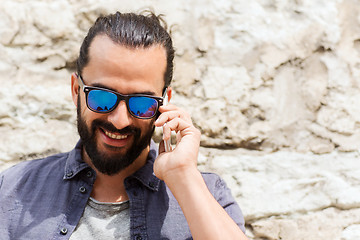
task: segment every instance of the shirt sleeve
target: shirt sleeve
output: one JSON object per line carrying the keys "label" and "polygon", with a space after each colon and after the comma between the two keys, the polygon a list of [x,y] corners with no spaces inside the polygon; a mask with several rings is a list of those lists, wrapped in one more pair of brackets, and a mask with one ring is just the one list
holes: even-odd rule
{"label": "shirt sleeve", "polygon": [[245,234],[245,222],[243,214],[240,208],[235,199],[232,195],[231,190],[232,189],[228,188],[226,183],[222,178],[215,174],[211,173],[207,173],[203,174],[204,179],[210,191],[218,202],[236,223]]}
{"label": "shirt sleeve", "polygon": [[4,176],[1,174],[0,175],[0,191],[1,193],[1,189],[3,182]]}

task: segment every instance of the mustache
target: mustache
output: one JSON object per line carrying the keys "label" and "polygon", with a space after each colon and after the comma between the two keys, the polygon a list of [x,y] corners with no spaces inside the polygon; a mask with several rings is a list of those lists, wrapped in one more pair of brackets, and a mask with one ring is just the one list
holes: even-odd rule
{"label": "mustache", "polygon": [[138,134],[140,131],[141,130],[132,126],[128,126],[122,129],[117,129],[112,123],[108,122],[98,119],[97,119],[92,122],[92,129],[95,130],[96,128],[100,128],[107,131],[124,135],[127,134]]}

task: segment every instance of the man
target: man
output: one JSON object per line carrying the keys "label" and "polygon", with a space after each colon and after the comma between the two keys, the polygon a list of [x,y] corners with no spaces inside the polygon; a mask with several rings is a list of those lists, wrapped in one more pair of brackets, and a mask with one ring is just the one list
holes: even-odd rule
{"label": "man", "polygon": [[[174,105],[163,105],[165,95],[171,100],[172,92],[170,85],[172,77],[174,52],[170,36],[161,25],[161,19],[152,14],[146,15],[124,14],[118,13],[98,18],[83,41],[77,63],[77,72],[71,75],[71,88],[73,100],[77,108],[78,126],[80,141],[72,151],[37,160],[24,162],[5,171],[0,176],[0,239],[199,239],[246,239],[244,233],[244,220],[240,210],[223,181],[216,174],[200,173],[197,169],[197,160],[200,138],[200,132],[193,126],[190,116],[183,110]],[[165,141],[169,139],[171,130],[177,132],[177,143],[175,148],[165,152],[163,141],[159,147],[159,154],[151,138],[155,127],[163,127]]]}

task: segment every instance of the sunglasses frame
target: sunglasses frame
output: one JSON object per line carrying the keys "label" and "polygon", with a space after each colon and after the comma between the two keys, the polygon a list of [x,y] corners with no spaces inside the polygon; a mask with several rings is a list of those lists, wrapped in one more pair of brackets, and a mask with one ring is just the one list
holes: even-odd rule
{"label": "sunglasses frame", "polygon": [[[150,119],[158,115],[158,111],[159,107],[163,105],[164,101],[164,98],[166,94],[167,89],[165,87],[164,96],[164,97],[158,97],[150,95],[142,94],[134,94],[124,95],[109,89],[98,87],[96,87],[85,85],[83,79],[80,74],[76,74],[77,77],[79,81],[78,80],[79,85],[85,94],[86,106],[87,104],[88,109],[94,112],[102,114],[107,114],[115,110],[119,103],[124,100],[125,101],[128,112],[134,117],[140,119]],[[93,90],[99,90],[109,92],[114,94],[117,96],[117,100],[114,106],[111,110],[105,112],[96,110],[91,108],[88,104],[88,97],[89,93]],[[153,99],[157,101],[158,105],[156,111],[154,115],[150,117],[141,117],[137,116],[131,112],[129,105],[129,99],[132,97],[145,97]]]}

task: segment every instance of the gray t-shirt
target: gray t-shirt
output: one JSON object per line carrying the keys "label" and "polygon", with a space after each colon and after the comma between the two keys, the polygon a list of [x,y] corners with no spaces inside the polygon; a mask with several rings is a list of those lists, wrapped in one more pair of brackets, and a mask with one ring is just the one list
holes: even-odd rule
{"label": "gray t-shirt", "polygon": [[118,239],[125,240],[130,239],[130,224],[129,205],[129,201],[118,203],[103,203],[96,200],[90,197],[88,201],[83,214],[76,228],[70,238],[70,240],[99,240],[97,239],[118,240]]}

